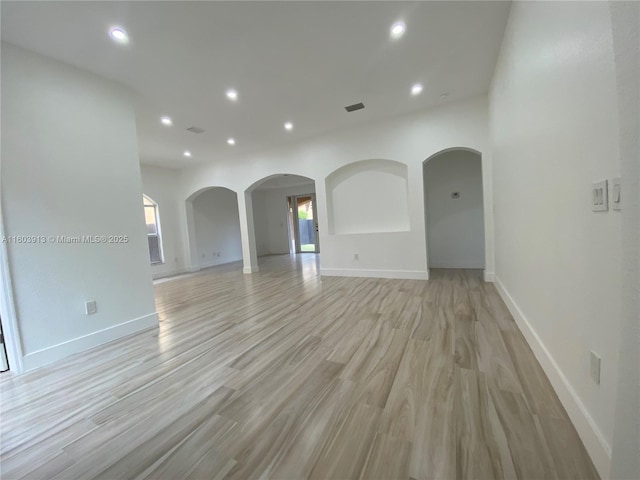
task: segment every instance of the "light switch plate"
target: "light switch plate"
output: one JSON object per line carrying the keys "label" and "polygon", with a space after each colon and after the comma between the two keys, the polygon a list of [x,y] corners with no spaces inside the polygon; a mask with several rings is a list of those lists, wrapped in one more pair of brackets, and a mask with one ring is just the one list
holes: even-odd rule
{"label": "light switch plate", "polygon": [[611,206],[612,210],[622,210],[622,199],[621,182],[621,178],[615,178],[611,180]]}
{"label": "light switch plate", "polygon": [[608,195],[607,180],[606,180],[592,184],[592,211],[608,211]]}

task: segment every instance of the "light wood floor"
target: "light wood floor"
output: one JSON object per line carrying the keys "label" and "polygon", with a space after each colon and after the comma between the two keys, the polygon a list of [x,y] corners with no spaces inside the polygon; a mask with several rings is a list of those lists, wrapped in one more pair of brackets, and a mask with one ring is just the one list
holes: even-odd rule
{"label": "light wood floor", "polygon": [[195,479],[226,478],[400,479],[597,478],[597,473],[549,383],[492,285],[483,283],[479,271],[432,270],[432,281],[318,278],[316,255],[261,257],[260,273],[244,276],[239,265],[219,267],[154,286],[161,328],[117,341],[20,377],[1,375],[1,479],[119,479],[132,478]]}

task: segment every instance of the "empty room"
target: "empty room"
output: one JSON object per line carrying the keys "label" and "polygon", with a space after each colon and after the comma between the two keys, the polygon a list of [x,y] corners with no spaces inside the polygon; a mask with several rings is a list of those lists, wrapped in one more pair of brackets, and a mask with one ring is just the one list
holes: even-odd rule
{"label": "empty room", "polygon": [[378,480],[521,479],[640,479],[640,2],[628,1],[11,1],[1,1],[0,276],[0,476],[3,480],[146,479],[373,479]]}

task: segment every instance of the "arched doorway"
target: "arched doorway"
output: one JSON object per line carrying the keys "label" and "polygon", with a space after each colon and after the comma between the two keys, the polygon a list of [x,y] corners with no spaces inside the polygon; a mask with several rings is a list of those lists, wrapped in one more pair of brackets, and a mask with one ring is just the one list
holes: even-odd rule
{"label": "arched doorway", "polygon": [[423,175],[427,253],[428,268],[485,269],[484,201],[481,156],[479,152],[468,149],[457,148],[443,151],[432,156],[423,162]]}
{"label": "arched doorway", "polygon": [[237,193],[225,187],[209,187],[200,190],[191,195],[186,201],[190,251],[191,257],[191,270],[195,270],[238,261],[242,260],[242,249]]}
{"label": "arched doorway", "polygon": [[318,222],[315,181],[308,177],[291,174],[277,174],[262,179],[251,186],[247,191],[250,192],[252,201],[256,251],[258,256],[285,254],[310,253],[319,253],[320,249],[318,230]]}

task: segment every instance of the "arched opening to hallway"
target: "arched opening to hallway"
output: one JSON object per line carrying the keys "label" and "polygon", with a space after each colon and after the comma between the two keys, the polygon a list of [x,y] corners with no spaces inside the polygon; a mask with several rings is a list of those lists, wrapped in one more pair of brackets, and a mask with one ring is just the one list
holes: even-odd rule
{"label": "arched opening to hallway", "polygon": [[257,256],[284,254],[311,253],[319,253],[320,249],[318,234],[318,219],[315,192],[315,182],[312,178],[291,174],[282,174],[265,178],[253,186],[251,191]]}
{"label": "arched opening to hallway", "polygon": [[209,187],[194,193],[187,200],[187,217],[191,263],[191,270],[197,270],[218,265],[242,261],[242,248],[237,193],[224,187]]}
{"label": "arched opening to hallway", "polygon": [[485,241],[482,166],[480,153],[469,149],[456,148],[443,151],[432,156],[423,162],[423,175],[427,253],[427,262],[430,269],[438,268],[459,269],[483,269],[485,265]]}
{"label": "arched opening to hallway", "polygon": [[[248,239],[246,247],[244,273],[256,272],[259,268],[258,264],[264,264],[275,259],[266,256],[288,255],[296,270],[302,270],[304,275],[318,276],[319,268],[319,257],[320,245],[318,231],[318,217],[316,205],[316,191],[314,179],[305,176],[281,173],[262,178],[250,186],[245,192],[245,201],[247,205]],[[263,257],[259,262],[258,257]]]}

